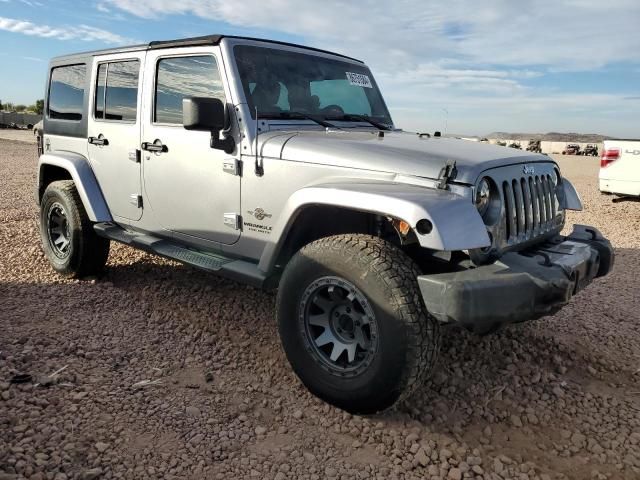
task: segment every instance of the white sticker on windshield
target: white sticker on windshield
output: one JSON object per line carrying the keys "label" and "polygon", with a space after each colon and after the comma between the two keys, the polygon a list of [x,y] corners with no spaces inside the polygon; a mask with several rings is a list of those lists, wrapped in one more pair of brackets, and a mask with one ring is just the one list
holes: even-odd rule
{"label": "white sticker on windshield", "polygon": [[358,86],[366,88],[373,88],[370,78],[367,75],[358,73],[346,72],[347,79],[351,85]]}

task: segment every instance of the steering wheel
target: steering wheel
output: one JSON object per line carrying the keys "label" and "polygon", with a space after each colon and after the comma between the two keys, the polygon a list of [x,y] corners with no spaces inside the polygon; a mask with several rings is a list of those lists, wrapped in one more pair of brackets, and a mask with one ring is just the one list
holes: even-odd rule
{"label": "steering wheel", "polygon": [[331,104],[326,106],[321,109],[320,112],[329,116],[341,116],[345,113],[342,107],[340,106],[335,104]]}

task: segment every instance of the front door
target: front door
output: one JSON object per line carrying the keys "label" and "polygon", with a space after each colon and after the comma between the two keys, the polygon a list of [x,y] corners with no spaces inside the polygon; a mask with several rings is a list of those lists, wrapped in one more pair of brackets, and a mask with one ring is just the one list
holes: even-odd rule
{"label": "front door", "polygon": [[234,157],[219,150],[210,147],[210,132],[184,130],[182,119],[182,100],[186,97],[201,97],[220,98],[224,103],[229,96],[225,89],[217,48],[196,48],[148,52],[145,79],[145,99],[152,103],[145,108],[146,116],[143,125],[142,142],[155,145],[156,151],[142,150],[143,175],[146,199],[158,223],[184,240],[204,240],[225,244],[233,244],[240,236],[239,226],[235,220],[240,213],[240,176],[224,167]]}
{"label": "front door", "polygon": [[118,221],[139,220],[142,214],[141,170],[137,150],[140,144],[141,106],[140,95],[145,52],[126,53],[100,58],[93,67],[93,81],[92,96],[88,126],[88,146],[89,158],[104,195],[112,216]]}

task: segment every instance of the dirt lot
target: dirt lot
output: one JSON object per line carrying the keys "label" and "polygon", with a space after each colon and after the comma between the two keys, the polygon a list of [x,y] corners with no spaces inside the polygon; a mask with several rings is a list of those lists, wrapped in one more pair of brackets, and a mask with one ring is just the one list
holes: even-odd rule
{"label": "dirt lot", "polygon": [[36,138],[31,130],[0,129],[0,140],[14,140],[32,143],[36,143]]}
{"label": "dirt lot", "polygon": [[[637,290],[640,261],[640,202],[613,203],[596,191],[597,159],[568,157],[559,161],[582,195],[586,211],[570,215],[569,221],[594,224],[615,243],[618,257],[615,271],[574,298],[570,305],[553,317],[509,328],[493,336],[478,338],[457,329],[446,329],[440,365],[434,378],[405,403],[378,416],[354,417],[320,402],[306,391],[292,373],[279,346],[274,319],[274,295],[229,282],[114,244],[105,278],[69,282],[54,275],[40,252],[33,193],[36,158],[34,145],[0,139],[0,241],[3,245],[0,266],[0,473],[0,479],[187,478],[263,478],[267,479],[388,478],[504,478],[533,479],[640,478],[640,296]],[[11,385],[8,380],[16,373],[30,373],[39,384]],[[142,381],[155,383],[136,387]]]}

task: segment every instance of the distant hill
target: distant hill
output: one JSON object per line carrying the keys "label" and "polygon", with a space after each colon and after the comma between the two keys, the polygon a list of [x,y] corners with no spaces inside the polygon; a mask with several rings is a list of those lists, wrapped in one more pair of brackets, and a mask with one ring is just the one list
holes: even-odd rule
{"label": "distant hill", "polygon": [[558,142],[594,143],[600,143],[606,139],[616,139],[613,137],[597,134],[562,133],[556,132],[551,132],[543,134],[537,133],[519,133],[497,132],[493,132],[485,136],[488,138],[506,139],[521,140],[528,140],[533,139],[545,141]]}

